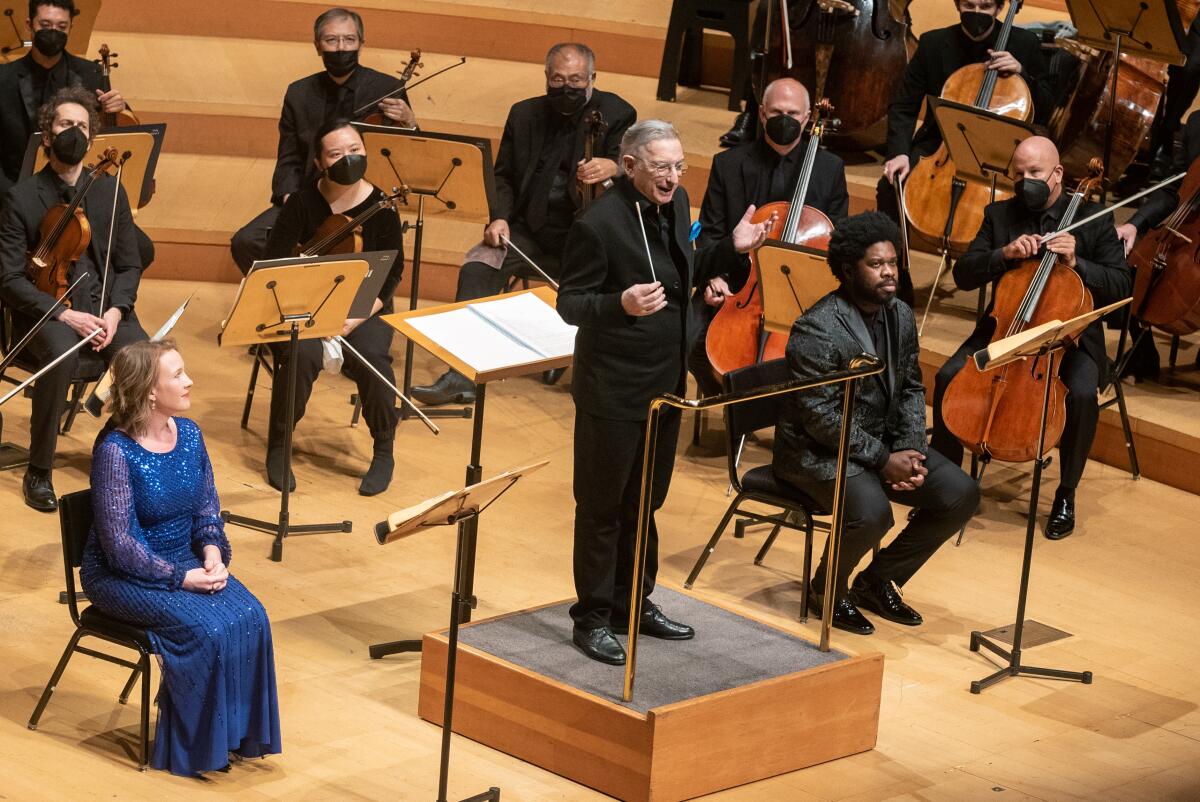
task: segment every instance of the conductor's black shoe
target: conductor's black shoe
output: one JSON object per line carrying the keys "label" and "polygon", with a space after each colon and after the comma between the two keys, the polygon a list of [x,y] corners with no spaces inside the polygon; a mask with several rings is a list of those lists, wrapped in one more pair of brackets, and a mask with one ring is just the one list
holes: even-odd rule
{"label": "conductor's black shoe", "polygon": [[[266,460],[266,469],[268,481],[271,487],[282,492],[283,486],[284,464],[284,449],[280,447],[269,447]],[[296,482],[294,473],[289,472],[289,492],[294,492],[296,488]]]}
{"label": "conductor's black shoe", "polygon": [[475,388],[473,383],[463,375],[453,370],[449,370],[440,377],[431,385],[417,386],[411,387],[411,394],[414,399],[423,404],[430,406],[436,406],[451,403],[475,403]]}
{"label": "conductor's black shoe", "polygon": [[542,374],[542,380],[545,385],[555,385],[566,371],[566,368],[555,368],[544,371]]}
{"label": "conductor's black shoe", "polygon": [[57,508],[56,495],[49,474],[33,471],[27,471],[24,476],[23,483],[23,494],[25,503],[33,509],[44,512],[54,512]]}
{"label": "conductor's black shoe", "polygon": [[[843,598],[836,603],[834,607],[832,626],[837,629],[860,635],[871,635],[875,630],[873,625],[848,598]],[[808,600],[809,612],[819,619],[822,613],[823,598],[818,594],[810,592]]]}
{"label": "conductor's black shoe", "polygon": [[752,140],[755,134],[754,130],[755,124],[754,116],[748,111],[743,111],[738,114],[731,129],[722,135],[719,140],[720,146],[728,148],[743,144]]}
{"label": "conductor's black shoe", "polygon": [[[639,634],[660,639],[671,640],[685,640],[693,638],[695,634],[693,627],[672,620],[665,616],[659,607],[651,602],[645,600],[641,615],[639,625]],[[628,614],[619,617],[614,611],[613,618],[612,632],[619,634],[628,634]]]}
{"label": "conductor's black shoe", "polygon": [[864,571],[858,574],[848,594],[848,598],[853,604],[872,611],[889,621],[908,626],[916,626],[922,624],[923,620],[920,614],[904,602],[894,582],[880,580]]}
{"label": "conductor's black shoe", "polygon": [[1067,537],[1073,532],[1075,524],[1075,513],[1074,494],[1060,491],[1055,496],[1045,530],[1045,537],[1052,540],[1060,540]]}
{"label": "conductor's black shoe", "polygon": [[624,665],[626,661],[626,655],[624,649],[614,636],[610,628],[606,627],[599,627],[593,629],[581,630],[577,628],[573,630],[573,642],[587,657],[600,662],[612,665]]}

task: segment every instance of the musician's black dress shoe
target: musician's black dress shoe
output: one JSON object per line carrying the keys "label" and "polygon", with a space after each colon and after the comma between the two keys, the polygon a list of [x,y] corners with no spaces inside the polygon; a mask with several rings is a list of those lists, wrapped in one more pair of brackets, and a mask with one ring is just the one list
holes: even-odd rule
{"label": "musician's black dress shoe", "polygon": [[1075,524],[1075,516],[1074,493],[1064,493],[1060,490],[1055,497],[1045,529],[1045,537],[1052,540],[1060,540],[1068,536],[1073,532]]}
{"label": "musician's black dress shoe", "polygon": [[[273,447],[269,445],[266,461],[266,469],[268,481],[271,487],[282,492],[283,486],[284,462],[284,450],[283,446]],[[294,473],[289,472],[289,492],[294,492],[296,488],[296,482]]]}
{"label": "musician's black dress shoe", "polygon": [[722,135],[719,140],[720,147],[728,148],[735,147],[750,141],[755,137],[755,120],[753,114],[747,110],[738,114],[731,129]]}
{"label": "musician's black dress shoe", "polygon": [[410,389],[412,397],[419,402],[428,406],[436,406],[451,403],[475,403],[475,386],[468,378],[454,370],[449,370],[439,377],[433,385],[414,386]]}
{"label": "musician's black dress shoe", "polygon": [[555,368],[544,371],[542,374],[542,380],[545,385],[555,385],[566,371],[566,368]]}
{"label": "musician's black dress shoe", "polygon": [[891,580],[883,581],[865,571],[859,573],[849,591],[848,598],[853,604],[872,611],[889,621],[908,626],[917,626],[924,622],[921,615],[903,601],[897,588]]}
{"label": "musician's black dress shoe", "polygon": [[[853,634],[870,635],[875,631],[873,624],[868,620],[848,598],[844,598],[835,603],[832,623],[833,627]],[[809,612],[819,619],[822,613],[823,599],[821,595],[810,591],[808,602]]]}
{"label": "musician's black dress shoe", "polygon": [[57,510],[57,498],[49,475],[44,473],[26,470],[23,481],[23,493],[25,503],[32,508],[39,511],[51,513]]}
{"label": "musician's black dress shoe", "polygon": [[611,665],[624,665],[626,661],[626,655],[623,648],[613,635],[612,629],[605,627],[599,627],[594,629],[582,630],[577,628],[573,630],[573,642],[588,658]]}
{"label": "musician's black dress shoe", "polygon": [[[694,629],[687,625],[672,620],[665,616],[658,606],[648,601],[644,602],[639,624],[639,634],[660,639],[671,640],[686,640],[694,637]],[[610,629],[617,634],[628,634],[628,613],[619,616],[615,610],[612,616],[613,623]]]}

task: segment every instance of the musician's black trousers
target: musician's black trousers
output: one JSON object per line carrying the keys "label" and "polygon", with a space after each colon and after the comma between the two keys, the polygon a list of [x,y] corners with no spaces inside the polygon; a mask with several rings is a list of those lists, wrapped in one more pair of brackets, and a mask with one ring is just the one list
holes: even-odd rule
{"label": "musician's black trousers", "polygon": [[[1099,369],[1093,359],[1082,349],[1072,347],[1063,354],[1059,374],[1067,389],[1064,432],[1059,443],[1060,471],[1060,491],[1073,492],[1079,484],[1096,431],[1099,413],[1098,399]],[[947,429],[942,416],[942,399],[950,382],[978,346],[968,341],[943,366],[936,375],[933,404],[934,410],[934,429],[930,445],[956,464],[961,464],[964,450],[962,445]],[[1040,406],[1043,398],[1029,399]]]}
{"label": "musician's black trousers", "polygon": [[235,262],[243,275],[247,274],[255,261],[262,258],[272,228],[282,209],[282,204],[275,204],[261,213],[235,233],[231,240],[231,251]]}
{"label": "musician's black trousers", "polygon": [[[539,281],[545,280],[519,256],[513,248],[509,249],[500,268],[496,269],[482,262],[470,261],[461,265],[455,300],[459,302],[492,296],[503,292],[509,281],[515,275]],[[561,272],[560,264],[566,236],[566,230],[546,226],[534,234],[521,220],[510,221],[510,240],[550,276],[557,280]]]}
{"label": "musician's black trousers", "polygon": [[[118,326],[112,341],[99,352],[90,351],[91,345],[84,345],[36,381],[33,386],[30,428],[30,467],[44,471],[51,471],[57,442],[59,424],[64,410],[72,378],[78,371],[80,350],[88,350],[108,364],[117,351],[130,343],[148,339],[135,314],[131,312]],[[30,362],[38,366],[44,366],[79,342],[81,338],[72,328],[58,320],[50,320],[30,342],[25,352]],[[36,321],[14,313],[14,339],[19,340],[33,325]]]}
{"label": "musician's black trousers", "polygon": [[[865,570],[884,581],[890,580],[903,587],[947,539],[959,530],[974,514],[979,502],[979,489],[970,476],[931,447],[924,462],[928,472],[921,487],[908,491],[896,491],[883,484],[879,474],[869,470],[847,479],[844,526],[835,585],[838,599],[846,596],[850,575],[861,560],[889,532],[895,523],[889,501],[916,508],[916,515],[887,547],[880,550]],[[826,509],[832,508],[833,480],[797,486]],[[823,595],[827,566],[824,557],[813,577],[813,590]]]}
{"label": "musician's black trousers", "polygon": [[[573,563],[577,602],[569,609],[577,629],[583,630],[606,626],[628,615],[639,508],[645,429],[645,421],[602,419],[576,407],[574,438],[574,497],[576,502]],[[679,410],[667,409],[661,416],[655,452],[643,598],[648,597],[654,588],[658,564],[658,538],[653,512],[663,506],[671,481],[680,421]]]}
{"label": "musician's black trousers", "polygon": [[[356,383],[362,404],[363,417],[374,439],[378,441],[393,438],[398,417],[395,394],[347,349],[343,349],[344,358],[342,372]],[[377,315],[369,318],[347,336],[347,341],[356,349],[394,385],[395,380],[390,353],[393,329]],[[286,427],[286,411],[289,344],[285,341],[270,345],[275,357],[276,370],[272,385],[268,441],[268,448],[282,448]],[[298,352],[294,423],[298,423],[303,416],[315,381],[322,368],[322,348],[320,339],[299,341]]]}

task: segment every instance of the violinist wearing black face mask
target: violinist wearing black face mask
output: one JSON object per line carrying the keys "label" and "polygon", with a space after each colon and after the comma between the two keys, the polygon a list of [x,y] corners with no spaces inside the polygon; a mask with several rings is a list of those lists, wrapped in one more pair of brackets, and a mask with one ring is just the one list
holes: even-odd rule
{"label": "violinist wearing black face mask", "polygon": [[[271,234],[263,258],[272,259],[292,256],[297,246],[307,243],[332,214],[354,219],[385,198],[384,193],[363,178],[368,163],[360,133],[344,118],[328,123],[317,132],[313,148],[317,152],[314,167],[320,176],[306,183],[286,201]],[[398,216],[388,208],[370,216],[361,226],[362,251],[400,250],[367,318],[347,320],[341,335],[392,383],[396,384],[389,354],[393,331],[378,315],[393,312],[393,296],[403,274],[402,232]],[[395,395],[352,354],[345,354],[342,371],[357,383],[365,420],[374,440],[372,464],[360,480],[359,493],[374,496],[389,487],[394,466],[392,449],[396,424]],[[285,381],[273,382],[266,465],[270,485],[282,489],[287,390]],[[299,423],[323,363],[321,341],[307,340],[299,342],[294,420]],[[272,346],[280,376],[286,375],[288,350],[285,344]]]}
{"label": "violinist wearing black face mask", "polygon": [[[791,200],[806,152],[807,138],[803,134],[809,115],[810,102],[808,90],[795,79],[781,78],[766,86],[759,110],[760,127],[765,132],[756,140],[719,153],[714,157],[699,217],[698,261],[739,259],[748,265],[748,257],[735,255],[732,245],[732,231],[749,206],[759,207],[770,202]],[[719,268],[705,271],[712,276],[704,293],[693,297],[691,311],[695,318],[694,337],[689,346],[689,367],[704,394],[715,394],[721,390],[709,364],[705,344],[708,325],[726,297],[740,288],[729,284],[730,271]],[[834,223],[848,214],[849,201],[843,160],[823,148],[817,152],[805,204],[824,212]],[[711,251],[704,248],[714,242],[721,244]]]}
{"label": "violinist wearing black face mask", "polygon": [[89,60],[73,55],[65,50],[73,19],[78,13],[72,0],[34,0],[30,5],[26,28],[33,45],[25,56],[12,62],[0,64],[0,172],[0,197],[18,178],[29,136],[37,130],[37,110],[59,90],[73,86],[81,86],[95,98],[101,111],[115,113],[126,109],[126,103],[116,88],[106,93],[100,89],[102,79],[99,66]]}
{"label": "violinist wearing black face mask", "polygon": [[[318,155],[313,149],[314,134],[324,125],[338,118],[354,119],[354,111],[399,88],[399,78],[364,66],[360,60],[365,42],[362,19],[356,12],[336,7],[323,13],[314,22],[314,47],[324,66],[322,71],[294,82],[287,89],[280,118],[278,154],[272,181],[271,206],[241,229],[232,238],[231,249],[234,260],[243,273],[247,272],[255,260],[261,258],[270,231],[285,201],[317,174],[313,166]],[[419,127],[404,91],[378,103],[378,110],[393,124],[408,128]]]}
{"label": "violinist wearing black face mask", "polygon": [[[1131,295],[1132,274],[1125,262],[1124,248],[1115,233],[1112,214],[1105,215],[1082,227],[1042,244],[1042,236],[1058,228],[1070,201],[1070,191],[1063,185],[1063,171],[1056,146],[1044,137],[1030,137],[1017,148],[1012,162],[1016,178],[1015,197],[986,206],[983,223],[967,253],[954,264],[953,277],[959,290],[973,290],[998,279],[1027,259],[1037,258],[1045,249],[1058,255],[1059,264],[1077,272],[1091,294],[1096,309]],[[1075,520],[1075,490],[1081,478],[1098,421],[1097,391],[1107,384],[1108,362],[1102,325],[1096,321],[1079,337],[1078,346],[1065,352],[1059,375],[1067,386],[1066,423],[1060,443],[1060,482],[1045,533],[1050,539],[1059,539],[1073,532]],[[944,425],[941,403],[945,390],[971,353],[988,345],[996,325],[989,306],[972,335],[937,373],[934,397],[934,431],[931,444],[952,461],[962,461],[963,447]],[[1086,218],[1100,207],[1085,201],[1076,212],[1075,220]]]}

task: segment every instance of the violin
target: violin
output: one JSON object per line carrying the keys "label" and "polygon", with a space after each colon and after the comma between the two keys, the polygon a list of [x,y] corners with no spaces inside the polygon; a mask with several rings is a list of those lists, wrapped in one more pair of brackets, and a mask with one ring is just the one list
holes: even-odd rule
{"label": "violin", "polygon": [[[757,250],[750,255],[751,265],[747,281],[739,292],[725,299],[711,323],[706,336],[706,350],[710,363],[719,375],[762,361],[783,357],[787,341],[787,334],[765,332],[757,255]],[[826,250],[834,225],[822,211],[804,204],[823,130],[830,123],[833,107],[827,97],[814,106],[809,139],[805,156],[791,200],[772,202],[759,207],[751,219],[756,224],[777,217],[767,238],[793,244],[802,244]]]}
{"label": "violin", "polygon": [[367,105],[364,109],[370,111],[364,115],[356,112],[355,117],[364,123],[374,125],[391,125],[395,123],[378,109],[378,105],[381,101],[402,93],[411,79],[417,74],[417,70],[425,65],[420,61],[422,53],[420,48],[410,51],[410,58],[401,74],[398,86],[385,95]]}
{"label": "violin", "polygon": [[[602,114],[598,109],[593,109],[586,117],[583,159],[585,163],[593,158],[597,145],[601,143],[607,131],[607,124]],[[601,185],[578,182],[581,200],[581,208],[585,208],[598,197],[602,189]],[[612,181],[604,182],[603,186],[610,186]]]}
{"label": "violin", "polygon": [[[1023,462],[1036,459],[1046,382],[1050,382],[1050,405],[1047,411],[1046,442],[1051,447],[1059,441],[1065,424],[1066,389],[1057,372],[1061,361],[1054,361],[1055,371],[1051,374],[1045,360],[1015,363],[984,373],[970,358],[948,385],[942,403],[942,416],[949,431],[974,453],[1009,462]],[[1058,263],[1057,255],[1047,250],[1042,257],[1028,259],[1002,275],[997,285],[991,315],[996,321],[992,342],[1049,321],[1067,320],[1093,310],[1093,298],[1076,271]],[[1069,226],[1087,197],[1100,190],[1103,173],[1102,160],[1092,158],[1089,177],[1080,182],[1059,225],[1060,230]]]}
{"label": "violin", "polygon": [[[943,141],[935,153],[918,161],[904,182],[905,205],[912,228],[927,241],[940,243],[940,250],[955,254],[964,253],[982,224],[984,207],[993,200],[991,187],[986,184],[965,181],[956,175],[956,168]],[[1008,117],[1029,121],[1035,112],[1028,84],[1018,75],[1001,77],[997,71],[976,63],[959,68],[947,79],[940,96],[944,99],[971,105]],[[1022,0],[1012,0],[993,50],[1004,52]],[[997,191],[995,200],[1010,198],[1011,193]]]}
{"label": "violin", "polygon": [[1134,317],[1173,335],[1184,335],[1200,330],[1200,158],[1189,167],[1180,190],[1181,203],[1166,220],[1137,241],[1126,261],[1136,270],[1132,307]]}
{"label": "violin", "polygon": [[364,224],[379,212],[388,209],[395,209],[398,203],[407,204],[408,188],[402,187],[373,204],[353,218],[341,213],[335,213],[326,218],[306,244],[296,246],[294,256],[305,257],[320,256],[338,253],[359,253],[363,251],[362,228]]}
{"label": "violin", "polygon": [[[108,93],[112,90],[110,76],[111,70],[119,66],[113,59],[117,58],[118,54],[111,52],[107,44],[101,44],[99,51],[100,58],[93,61],[101,67],[101,78],[100,87],[103,93]],[[101,130],[122,126],[138,125],[141,121],[127,108],[119,112],[113,113],[101,111],[100,116]]]}
{"label": "violin", "polygon": [[[26,269],[37,289],[57,298],[62,297],[68,286],[71,265],[78,260],[90,243],[91,227],[82,209],[82,201],[97,178],[119,163],[117,149],[111,148],[104,153],[101,161],[89,170],[71,202],[54,205],[48,208],[39,225],[38,245],[28,256]],[[69,300],[64,302],[67,307],[72,306]]]}

